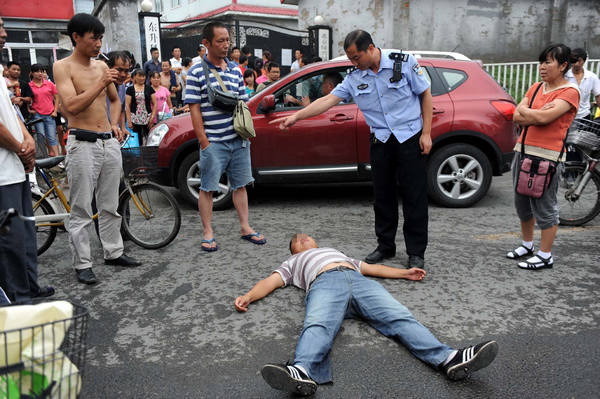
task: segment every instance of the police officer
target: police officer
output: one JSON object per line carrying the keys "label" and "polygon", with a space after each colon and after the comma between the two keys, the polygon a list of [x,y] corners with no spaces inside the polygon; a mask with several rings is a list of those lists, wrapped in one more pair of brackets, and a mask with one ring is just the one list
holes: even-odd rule
{"label": "police officer", "polygon": [[344,49],[347,56],[356,68],[329,94],[315,101],[305,108],[287,117],[275,119],[270,123],[278,123],[283,130],[300,120],[321,114],[341,101],[353,98],[363,113],[371,132],[370,157],[373,175],[374,194],[375,230],[378,240],[378,247],[364,259],[368,263],[379,263],[384,259],[394,257],[396,252],[395,239],[398,223],[397,181],[402,199],[404,222],[403,229],[406,249],[409,256],[408,267],[423,267],[427,243],[428,209],[425,156],[431,149],[432,96],[423,70],[413,56],[392,50],[380,49],[375,46],[369,33],[362,30],[356,30],[345,36]]}

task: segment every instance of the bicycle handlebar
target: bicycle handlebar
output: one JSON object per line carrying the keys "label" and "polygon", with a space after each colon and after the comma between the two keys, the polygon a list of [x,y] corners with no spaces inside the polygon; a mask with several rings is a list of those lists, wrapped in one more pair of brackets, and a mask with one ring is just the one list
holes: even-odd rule
{"label": "bicycle handlebar", "polygon": [[27,129],[29,129],[31,126],[36,124],[44,120],[42,119],[44,118],[37,118],[39,119],[34,119],[30,121],[24,123]]}
{"label": "bicycle handlebar", "polygon": [[9,221],[12,217],[17,217],[24,221],[31,221],[35,222],[35,217],[32,216],[30,217],[19,215],[17,211],[13,208],[8,208],[10,209],[0,211],[0,235],[4,235],[8,233],[10,229],[8,225]]}

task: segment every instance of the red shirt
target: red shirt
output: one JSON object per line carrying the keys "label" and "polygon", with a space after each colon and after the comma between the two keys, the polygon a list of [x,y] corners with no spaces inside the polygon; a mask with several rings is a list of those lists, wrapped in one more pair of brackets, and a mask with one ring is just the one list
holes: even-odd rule
{"label": "red shirt", "polygon": [[54,111],[54,104],[53,99],[57,92],[56,86],[52,82],[47,80],[43,80],[42,85],[38,87],[34,81],[29,82],[30,87],[33,92],[34,96],[31,108],[41,115],[51,115]]}

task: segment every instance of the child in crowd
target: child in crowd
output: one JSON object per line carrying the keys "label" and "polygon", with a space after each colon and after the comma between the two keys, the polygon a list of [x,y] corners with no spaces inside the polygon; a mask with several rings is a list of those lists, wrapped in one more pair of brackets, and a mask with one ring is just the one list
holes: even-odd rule
{"label": "child in crowd", "polygon": [[256,75],[254,70],[250,68],[246,69],[243,75],[245,84],[245,88],[246,92],[249,97],[253,96],[256,92],[257,85],[256,80]]}

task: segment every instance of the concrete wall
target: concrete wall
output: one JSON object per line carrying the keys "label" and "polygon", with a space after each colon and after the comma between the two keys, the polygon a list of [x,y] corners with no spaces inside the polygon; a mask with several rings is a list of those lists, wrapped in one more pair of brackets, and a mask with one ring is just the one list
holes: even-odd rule
{"label": "concrete wall", "polygon": [[128,50],[134,54],[136,61],[142,64],[142,59],[140,35],[138,16],[138,2],[135,0],[107,0],[101,3],[101,6],[97,7],[94,13],[105,25],[105,32],[102,49],[103,51]]}
{"label": "concrete wall", "polygon": [[320,15],[325,18],[326,24],[332,27],[333,51],[334,56],[343,54],[343,41],[347,33],[355,29],[364,29],[372,33],[376,46],[420,50],[458,51],[474,59],[481,59],[485,62],[524,61],[536,60],[539,53],[549,42],[561,42],[573,47],[586,47],[592,58],[600,58],[600,1],[596,0],[396,0],[355,0],[351,2],[339,0],[299,0],[299,28],[304,29],[313,24],[315,16]]}

